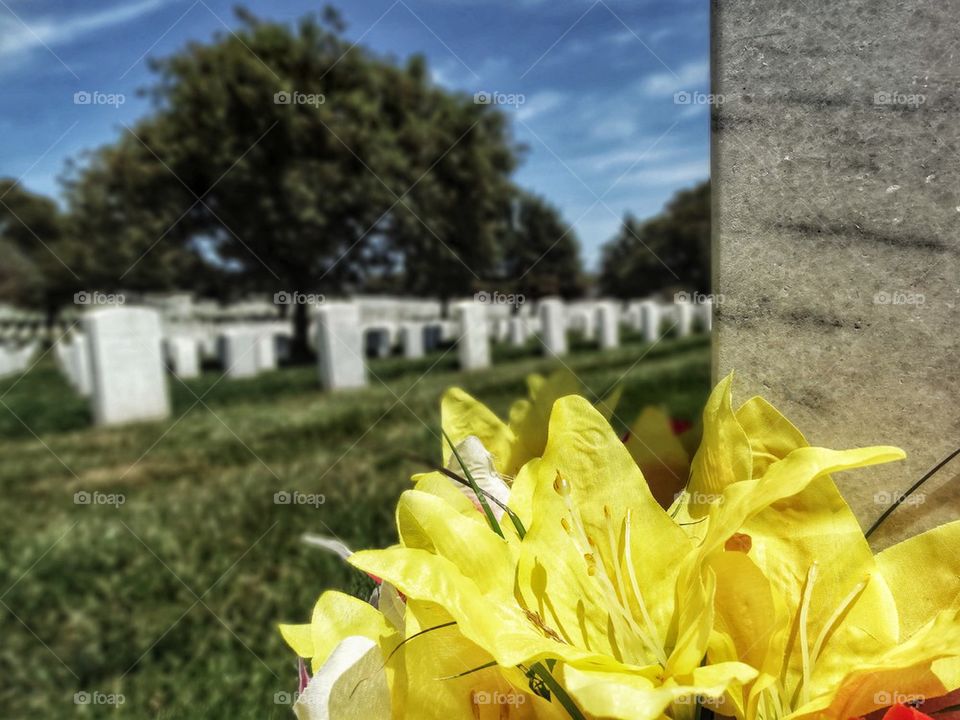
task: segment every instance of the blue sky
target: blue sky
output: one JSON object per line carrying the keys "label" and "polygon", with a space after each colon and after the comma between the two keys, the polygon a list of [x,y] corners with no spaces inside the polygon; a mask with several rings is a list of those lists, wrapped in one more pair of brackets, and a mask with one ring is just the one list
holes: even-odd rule
{"label": "blue sky", "polygon": [[[515,180],[558,205],[566,221],[575,224],[587,265],[594,266],[600,244],[614,235],[625,210],[644,218],[658,211],[673,192],[709,176],[709,113],[706,104],[676,102],[675,94],[708,92],[709,0],[353,0],[338,5],[348,25],[347,36],[381,53],[403,58],[417,52],[425,54],[437,83],[471,93],[482,91],[522,96],[523,102],[503,108],[513,119],[515,137],[530,148]],[[0,123],[0,176],[18,177],[29,190],[57,196],[66,161],[117,137],[121,128],[149,111],[149,103],[135,92],[153,82],[146,58],[170,54],[190,40],[204,40],[236,24],[232,9],[237,0],[0,0],[0,82],[5,91]],[[244,5],[263,18],[291,21],[323,5],[305,0],[248,0]],[[73,94],[81,91],[123,94],[124,104],[76,105]]]}

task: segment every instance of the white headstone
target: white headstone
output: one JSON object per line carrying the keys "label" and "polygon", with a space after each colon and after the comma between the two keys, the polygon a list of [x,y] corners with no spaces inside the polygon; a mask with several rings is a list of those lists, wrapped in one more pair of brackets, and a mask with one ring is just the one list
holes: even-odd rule
{"label": "white headstone", "polygon": [[490,346],[487,326],[486,309],[484,305],[470,301],[458,303],[454,306],[454,318],[459,322],[460,330],[460,336],[458,342],[458,351],[460,367],[465,370],[471,370],[489,367],[490,363]]}
{"label": "white headstone", "polygon": [[316,338],[319,377],[322,387],[326,389],[338,389],[362,387],[367,384],[366,368],[364,360],[363,333],[360,323],[360,308],[350,303],[327,303],[317,309]]}
{"label": "white headstone", "polygon": [[539,308],[541,327],[540,335],[547,354],[559,357],[565,355],[567,351],[566,320],[564,302],[556,298],[549,298],[540,301]]}
{"label": "white headstone", "polygon": [[69,375],[76,390],[82,397],[87,397],[91,394],[93,383],[91,363],[87,337],[78,333],[74,337],[69,347],[68,358]]}
{"label": "white headstone", "polygon": [[199,344],[194,338],[186,336],[175,336],[167,339],[166,344],[172,371],[181,379],[197,378],[200,374]]}
{"label": "white headstone", "polygon": [[509,321],[509,330],[508,335],[510,344],[516,347],[520,347],[525,345],[527,341],[529,333],[526,319],[520,316],[512,316]]}
{"label": "white headstone", "polygon": [[112,307],[91,311],[84,316],[83,325],[89,344],[89,356],[92,381],[92,401],[94,421],[98,425],[111,425],[137,421],[162,419],[170,415],[170,405],[162,353],[162,327],[160,313],[148,308]]}
{"label": "white headstone", "polygon": [[400,331],[404,357],[411,359],[420,358],[424,356],[424,324],[409,322],[403,324]]}
{"label": "white headstone", "polygon": [[662,318],[661,307],[656,301],[644,301],[639,304],[642,321],[643,337],[646,342],[655,342],[661,338],[662,334],[661,330]]}
{"label": "white headstone", "polygon": [[619,343],[619,309],[615,303],[609,302],[599,303],[596,309],[596,318],[599,336],[599,345],[601,349],[610,349],[618,347]]}
{"label": "white headstone", "polygon": [[276,342],[274,332],[271,328],[261,329],[254,330],[257,334],[255,345],[256,362],[258,371],[264,371],[275,370],[277,366]]}
{"label": "white headstone", "polygon": [[678,337],[685,337],[691,334],[693,329],[694,313],[694,305],[688,301],[680,301],[675,303],[674,310],[677,333]]}
{"label": "white headstone", "polygon": [[231,378],[245,378],[255,376],[258,371],[257,346],[258,333],[254,330],[243,327],[237,327],[224,330],[221,335],[223,368],[226,375]]}
{"label": "white headstone", "polygon": [[713,319],[713,300],[709,298],[704,299],[700,306],[702,327],[703,327],[704,332],[709,333],[712,331]]}

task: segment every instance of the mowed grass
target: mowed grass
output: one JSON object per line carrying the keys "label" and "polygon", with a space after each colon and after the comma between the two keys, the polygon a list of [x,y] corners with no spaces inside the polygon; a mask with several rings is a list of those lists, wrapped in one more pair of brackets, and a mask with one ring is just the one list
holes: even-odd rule
{"label": "mowed grass", "polygon": [[[338,394],[321,393],[312,367],[285,368],[250,380],[223,379],[213,370],[186,384],[171,380],[174,410],[171,420],[106,430],[90,428],[87,403],[72,392],[47,356],[24,377],[0,380],[0,661],[0,718],[81,717],[254,719],[293,717],[289,706],[274,701],[296,686],[296,663],[275,629],[280,621],[305,622],[320,591],[332,587],[356,593],[369,591],[369,581],[322,552],[301,544],[304,531],[334,534],[355,548],[383,546],[395,541],[392,508],[413,473],[425,469],[413,457],[440,459],[439,400],[444,389],[458,384],[505,416],[510,403],[525,392],[525,376],[559,367],[537,356],[533,348],[496,350],[494,368],[470,374],[457,373],[455,350],[411,362],[396,358],[371,361],[370,388]],[[631,337],[618,350],[600,353],[581,343],[564,362],[584,381],[590,398],[603,395],[618,382],[626,388],[613,423],[621,430],[645,404],[665,405],[676,418],[696,418],[709,390],[709,343],[702,337],[664,340],[652,348]],[[324,495],[323,505],[275,504],[274,494],[282,491]],[[77,492],[124,496],[122,506],[75,504]],[[79,692],[123,695],[123,705],[74,704]]]}

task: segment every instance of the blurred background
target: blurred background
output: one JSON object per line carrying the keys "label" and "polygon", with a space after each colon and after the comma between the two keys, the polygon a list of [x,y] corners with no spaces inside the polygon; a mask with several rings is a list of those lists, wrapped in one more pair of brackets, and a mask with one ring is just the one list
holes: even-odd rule
{"label": "blurred background", "polygon": [[[651,335],[631,303],[709,299],[709,8],[707,2],[363,0],[343,5],[195,0],[0,1],[0,61],[6,101],[0,119],[0,481],[5,511],[0,518],[0,713],[7,717],[290,718],[289,693],[296,685],[296,662],[275,631],[277,622],[305,621],[324,587],[367,593],[366,581],[299,539],[307,531],[335,535],[355,549],[394,542],[392,507],[425,458],[440,462],[439,397],[451,384],[463,387],[504,416],[531,373],[569,372],[592,400],[625,388],[612,423],[623,432],[644,405],[661,405],[676,421],[696,421],[709,384],[709,310],[692,333],[666,311]],[[271,363],[249,377],[232,377],[216,344],[200,352],[196,373],[176,373],[168,353],[169,411],[164,419],[106,427],[99,423],[68,355],[95,305],[156,308],[166,328],[203,324],[215,336],[227,327],[269,322],[286,328]],[[327,391],[318,383],[314,311],[334,299],[358,305],[362,322],[392,322],[389,309],[414,307],[439,328],[415,357],[389,333],[383,343],[363,336],[367,387],[349,391]],[[557,297],[588,320],[569,324],[569,353],[551,356],[537,332],[514,339],[491,325],[491,357],[484,368],[464,372],[456,334],[442,331],[460,300],[507,305],[500,319],[531,318],[539,299]],[[599,301],[618,308],[619,341],[600,344],[590,313]],[[314,504],[277,503],[277,492],[323,498]]]}

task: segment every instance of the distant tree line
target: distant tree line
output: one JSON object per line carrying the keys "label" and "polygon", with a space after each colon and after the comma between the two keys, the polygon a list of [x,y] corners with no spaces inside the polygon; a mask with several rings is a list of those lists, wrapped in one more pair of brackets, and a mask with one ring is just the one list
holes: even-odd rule
{"label": "distant tree line", "polygon": [[[338,13],[330,9],[290,27],[238,11],[239,27],[150,64],[158,79],[149,90],[153,111],[123,132],[117,140],[88,154],[67,169],[63,207],[8,180],[0,182],[0,300],[41,307],[52,314],[79,289],[164,291],[182,288],[220,299],[256,292],[389,292],[449,298],[484,289],[575,297],[588,290],[576,235],[547,200],[519,188],[510,178],[526,150],[513,140],[507,117],[494,106],[474,103],[471,96],[437,87],[420,55],[402,64],[347,41]],[[619,235],[605,248],[597,285],[600,292],[620,296],[637,295],[676,282],[700,289],[707,282],[705,238],[709,236],[708,187],[679,194],[662,215],[642,223],[628,216]],[[306,308],[295,305],[298,344],[305,346]]]}

